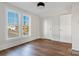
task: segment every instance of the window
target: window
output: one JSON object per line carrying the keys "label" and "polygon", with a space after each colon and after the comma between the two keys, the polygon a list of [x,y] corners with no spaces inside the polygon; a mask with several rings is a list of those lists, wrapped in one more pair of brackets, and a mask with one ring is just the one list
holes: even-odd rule
{"label": "window", "polygon": [[28,35],[29,33],[29,17],[27,16],[23,16],[22,26],[24,27],[22,29],[23,33],[21,34],[25,35]]}
{"label": "window", "polygon": [[[29,22],[30,18],[30,17],[26,15],[23,15],[19,13],[19,14],[16,12],[8,10],[8,14],[7,12],[8,16],[7,19],[8,17],[8,38],[12,38],[25,36],[25,37],[29,35],[30,33],[30,20]],[[20,16],[20,17],[19,18],[19,16]]]}
{"label": "window", "polygon": [[8,37],[10,38],[19,36],[19,18],[18,14],[14,12],[8,11]]}

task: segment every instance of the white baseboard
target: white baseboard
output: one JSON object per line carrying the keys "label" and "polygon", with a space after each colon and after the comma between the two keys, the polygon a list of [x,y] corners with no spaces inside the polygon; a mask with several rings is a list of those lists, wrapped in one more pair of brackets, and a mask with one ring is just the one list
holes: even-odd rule
{"label": "white baseboard", "polygon": [[73,50],[72,49],[72,54],[79,55],[79,51]]}
{"label": "white baseboard", "polygon": [[30,38],[17,40],[13,42],[9,43],[11,42],[7,43],[4,43],[0,45],[0,51],[10,48],[16,46],[21,45],[21,44],[29,42],[38,38],[32,38],[34,37]]}

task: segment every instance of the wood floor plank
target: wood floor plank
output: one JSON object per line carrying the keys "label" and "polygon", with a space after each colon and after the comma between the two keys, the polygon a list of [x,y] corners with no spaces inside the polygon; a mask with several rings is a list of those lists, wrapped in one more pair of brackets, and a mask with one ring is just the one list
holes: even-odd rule
{"label": "wood floor plank", "polygon": [[71,51],[72,46],[73,45],[69,43],[57,42],[59,41],[54,41],[47,39],[37,39],[33,41],[32,41],[28,43],[27,43],[14,47],[1,51],[0,52],[0,56],[68,56],[72,55],[72,49]]}

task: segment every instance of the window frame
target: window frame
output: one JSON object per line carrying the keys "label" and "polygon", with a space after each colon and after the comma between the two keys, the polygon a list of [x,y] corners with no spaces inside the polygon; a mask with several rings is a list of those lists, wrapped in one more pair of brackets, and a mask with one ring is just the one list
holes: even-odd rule
{"label": "window frame", "polygon": [[[23,15],[22,13],[22,19],[21,23],[22,23],[21,25],[23,26],[23,20],[23,16],[28,16],[29,18],[29,31],[28,35],[22,35],[22,38],[23,37],[27,37],[31,36],[31,16],[28,15],[24,13]],[[22,30],[22,34],[23,34],[23,28]]]}
{"label": "window frame", "polygon": [[[26,14],[27,13],[21,12],[18,11],[18,13],[15,9],[9,8],[8,9],[7,8],[5,13],[7,14],[5,14],[6,20],[6,36],[7,40],[11,40],[23,38],[31,36],[31,16]],[[14,13],[18,14],[19,19],[18,20],[18,21],[19,25],[18,23],[19,28],[19,32],[18,36],[10,38],[8,36],[8,14],[9,10],[10,12],[14,12]],[[29,34],[27,35],[22,35],[22,24],[23,16],[28,16],[29,18]]]}

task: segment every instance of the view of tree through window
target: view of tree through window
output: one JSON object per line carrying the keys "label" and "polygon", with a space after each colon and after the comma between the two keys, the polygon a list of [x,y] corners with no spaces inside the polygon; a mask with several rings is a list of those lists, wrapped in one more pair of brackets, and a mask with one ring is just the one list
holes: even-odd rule
{"label": "view of tree through window", "polygon": [[18,27],[19,23],[19,17],[17,13],[11,12],[9,10],[8,15],[8,37],[10,38],[19,36],[19,25]]}
{"label": "view of tree through window", "polygon": [[[19,19],[19,14],[15,12],[11,11],[8,11],[8,38],[19,37],[17,36],[22,36],[29,35],[29,17],[24,15],[23,17],[22,14],[20,18]],[[21,20],[21,18],[22,18],[22,19]],[[19,32],[19,30],[20,30],[20,31]],[[23,35],[21,35],[21,34],[22,34]]]}
{"label": "view of tree through window", "polygon": [[29,31],[29,17],[27,16],[23,16],[23,35],[28,35]]}

